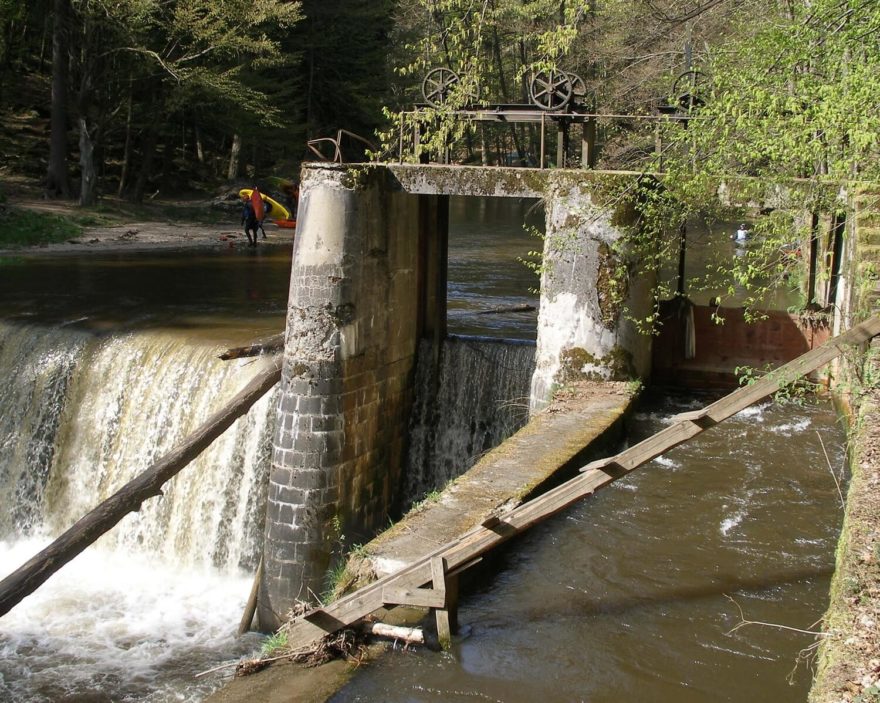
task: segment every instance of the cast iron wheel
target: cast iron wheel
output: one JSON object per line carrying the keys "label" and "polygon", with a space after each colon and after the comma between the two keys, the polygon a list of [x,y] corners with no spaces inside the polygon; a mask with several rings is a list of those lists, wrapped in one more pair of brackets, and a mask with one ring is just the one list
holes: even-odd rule
{"label": "cast iron wheel", "polygon": [[445,67],[438,67],[429,71],[424,80],[422,86],[422,93],[426,102],[433,107],[441,107],[446,103],[454,87],[459,83],[460,79],[457,73],[450,69]]}
{"label": "cast iron wheel", "polygon": [[703,73],[699,71],[691,70],[685,72],[678,76],[673,85],[672,91],[672,95],[680,108],[686,111],[690,111],[698,108],[704,105],[704,101],[699,95],[699,86],[705,82],[705,77]]}
{"label": "cast iron wheel", "polygon": [[544,110],[556,110],[564,108],[571,100],[573,93],[573,85],[569,75],[564,72],[556,70],[541,71],[533,76],[530,86],[530,96],[534,104]]}
{"label": "cast iron wheel", "polygon": [[582,78],[576,74],[571,72],[567,73],[568,78],[572,85],[572,96],[581,98],[587,96],[587,90],[586,85]]}

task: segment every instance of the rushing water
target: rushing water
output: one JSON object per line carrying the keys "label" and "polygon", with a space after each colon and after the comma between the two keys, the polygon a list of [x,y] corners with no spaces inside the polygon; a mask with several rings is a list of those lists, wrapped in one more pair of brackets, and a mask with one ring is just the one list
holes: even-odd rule
{"label": "rushing water", "polygon": [[[290,250],[264,247],[255,252],[228,251],[20,258],[4,262],[0,274],[0,368],[6,380],[0,387],[0,569],[6,575],[175,444],[242,387],[261,368],[262,360],[218,361],[217,352],[282,330],[290,272]],[[39,702],[65,700],[198,701],[229,674],[193,679],[194,674],[253,651],[260,637],[234,638],[258,555],[267,470],[274,426],[273,397],[267,396],[164,488],[164,496],[149,500],[0,620],[0,700]],[[532,274],[515,260],[531,246],[520,220],[527,208],[517,201],[511,210],[458,198],[452,206],[450,306],[460,317],[458,331],[533,339],[535,312],[471,316],[469,312],[534,302]],[[444,380],[443,397],[469,398],[476,417],[471,441],[457,441],[469,458],[510,432],[525,416],[512,407],[501,412],[479,392],[474,373],[506,392],[496,398],[521,397],[529,363],[524,347],[474,341],[447,345],[446,376],[468,372],[466,393]],[[449,429],[432,451],[448,459],[450,451],[436,448],[457,440]],[[499,218],[497,224],[475,228],[464,222],[470,217]],[[524,358],[517,374],[508,375],[510,356]],[[460,410],[448,423],[471,423]]]}
{"label": "rushing water", "polygon": [[[337,700],[711,700],[728,697],[734,681],[754,700],[796,700],[804,689],[803,674],[791,690],[780,683],[805,640],[755,625],[726,636],[736,622],[735,607],[720,594],[733,594],[749,618],[806,627],[822,612],[839,516],[833,483],[814,439],[815,429],[834,434],[829,410],[783,411],[765,407],[712,432],[692,448],[684,447],[536,530],[505,553],[501,575],[465,602],[461,620],[470,628],[450,657],[418,652],[392,657],[357,679]],[[254,252],[225,251],[19,259],[0,268],[0,559],[4,576],[182,437],[246,383],[262,361],[219,362],[217,351],[280,331],[284,322],[291,252],[267,247]],[[216,674],[195,680],[192,675],[254,650],[259,637],[234,638],[258,552],[265,472],[273,430],[272,398],[265,398],[165,489],[0,620],[0,701],[197,701],[218,685]],[[533,201],[450,199],[449,332],[532,340],[536,311],[495,313],[493,309],[537,305],[536,276],[519,261],[541,243],[523,230],[523,222],[541,223]],[[436,432],[413,443],[438,474],[430,476],[421,462],[409,475],[411,494],[441,483],[523,420],[516,402],[530,363],[531,347],[473,340],[449,341],[439,367],[448,380],[434,386],[448,411],[442,421],[415,410]],[[837,434],[828,449],[839,466]],[[646,410],[645,421],[663,423]]]}
{"label": "rushing water", "polygon": [[[177,443],[236,393],[266,363],[261,360],[219,361],[218,351],[282,329],[289,275],[289,252],[267,250],[244,257],[233,252],[20,259],[3,267],[0,282],[0,365],[5,381],[0,388],[0,561],[4,576]],[[219,683],[216,675],[196,680],[192,675],[253,651],[260,637],[234,638],[259,555],[267,471],[275,420],[273,392],[262,399],[195,461],[164,487],[162,497],[150,499],[0,620],[0,701],[199,700]]]}
{"label": "rushing water", "polygon": [[[360,671],[333,701],[486,701],[521,702],[622,701],[682,702],[737,701],[804,701],[812,673],[806,664],[795,667],[800,652],[814,643],[814,637],[758,623],[733,629],[744,619],[803,629],[811,628],[825,609],[842,509],[825,451],[835,472],[842,470],[844,436],[827,404],[800,408],[764,404],[746,410],[531,531],[503,552],[497,574],[462,601],[459,616],[464,630],[447,655],[421,650],[395,651]],[[664,428],[672,414],[704,405],[669,398],[645,406],[636,418],[633,440]]]}
{"label": "rushing water", "polygon": [[483,455],[523,426],[528,419],[528,401],[535,349],[534,344],[469,337],[452,337],[443,342],[436,371],[432,363],[430,344],[425,343],[420,350],[415,384],[416,396],[410,422],[404,505],[412,503],[434,489],[442,489],[448,481],[464,473]]}

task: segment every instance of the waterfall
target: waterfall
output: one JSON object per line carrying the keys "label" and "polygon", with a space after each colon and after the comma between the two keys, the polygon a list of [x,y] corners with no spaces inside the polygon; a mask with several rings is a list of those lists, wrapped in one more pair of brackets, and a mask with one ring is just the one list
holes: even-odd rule
{"label": "waterfall", "polygon": [[[216,347],[191,342],[183,331],[148,331],[101,338],[68,328],[44,328],[0,322],[0,368],[8,381],[0,390],[0,500],[11,508],[0,513],[0,539],[41,531],[56,536],[171,449],[227,401],[263,366],[264,360],[219,361]],[[273,397],[277,390],[264,397],[191,464],[165,485],[162,496],[145,501],[139,512],[130,514],[98,542],[107,549],[161,556],[181,565],[202,565],[231,570],[254,567],[259,554],[268,467],[275,420]]]}
{"label": "waterfall", "polygon": [[441,488],[450,480],[464,473],[481,456],[518,430],[528,420],[529,388],[534,367],[535,345],[531,342],[462,336],[449,338],[443,342],[435,368],[431,345],[424,341],[420,347],[416,373],[416,396],[410,424],[410,446],[407,460],[405,505],[420,498],[428,491]]}

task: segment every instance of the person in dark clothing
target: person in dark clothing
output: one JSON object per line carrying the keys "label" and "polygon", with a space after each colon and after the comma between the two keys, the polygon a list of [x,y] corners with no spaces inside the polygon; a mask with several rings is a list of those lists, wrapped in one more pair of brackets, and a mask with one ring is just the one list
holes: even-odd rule
{"label": "person in dark clothing", "polygon": [[255,214],[250,198],[245,197],[243,200],[243,208],[241,221],[250,246],[255,247],[257,243],[257,233],[260,223]]}

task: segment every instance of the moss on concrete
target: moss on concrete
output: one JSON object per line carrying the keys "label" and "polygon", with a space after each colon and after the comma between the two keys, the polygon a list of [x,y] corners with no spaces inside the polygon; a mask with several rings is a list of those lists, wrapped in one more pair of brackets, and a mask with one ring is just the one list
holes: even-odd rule
{"label": "moss on concrete", "polygon": [[608,380],[615,381],[626,381],[637,377],[633,358],[631,353],[619,346],[615,346],[608,354],[602,357],[597,357],[581,347],[571,347],[562,351],[560,355],[560,383],[565,384],[586,381],[600,382]]}
{"label": "moss on concrete", "polygon": [[[596,293],[602,322],[608,330],[615,330],[623,308],[623,303],[627,294],[629,274],[621,259],[608,244],[601,242],[598,248],[598,264],[596,286]],[[621,271],[625,271],[625,275],[620,275]]]}

